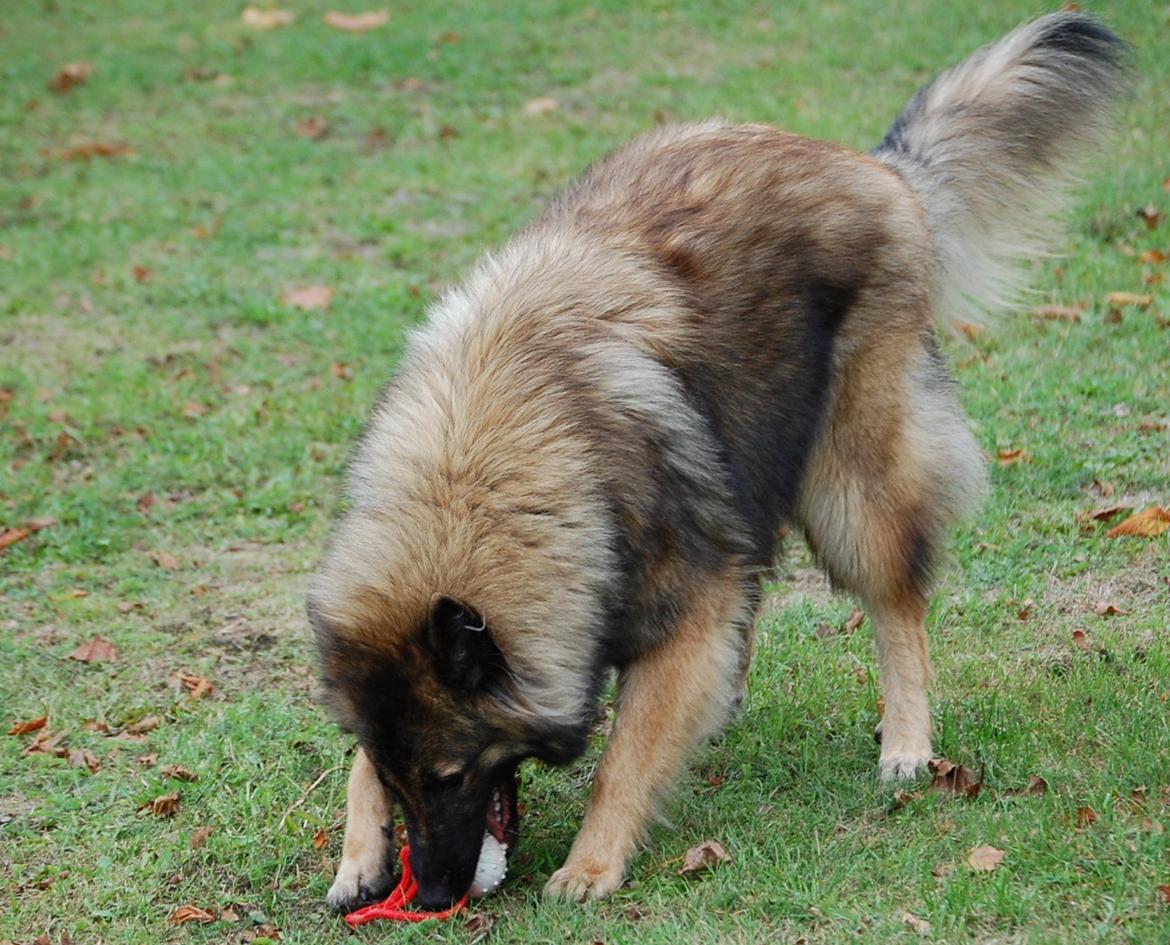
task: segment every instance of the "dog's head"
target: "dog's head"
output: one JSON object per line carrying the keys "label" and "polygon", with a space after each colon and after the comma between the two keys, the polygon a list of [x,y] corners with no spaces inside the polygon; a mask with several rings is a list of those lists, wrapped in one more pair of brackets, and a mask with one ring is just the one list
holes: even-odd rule
{"label": "dog's head", "polygon": [[556,765],[575,758],[584,747],[585,725],[554,725],[523,708],[517,683],[492,628],[471,604],[436,594],[424,616],[405,634],[384,635],[339,627],[309,602],[320,650],[327,692],[343,726],[354,732],[386,788],[399,805],[405,821],[420,904],[426,908],[443,908],[462,897],[471,886],[485,830],[506,845],[510,856],[518,840],[519,813],[516,774],[519,761],[532,756]]}

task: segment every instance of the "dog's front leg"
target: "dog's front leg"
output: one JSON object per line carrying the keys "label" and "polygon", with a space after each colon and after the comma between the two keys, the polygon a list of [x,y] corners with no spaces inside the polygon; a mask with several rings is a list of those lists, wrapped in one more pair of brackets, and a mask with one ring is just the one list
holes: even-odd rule
{"label": "dog's front leg", "polygon": [[390,837],[391,825],[391,805],[386,792],[365,752],[358,747],[348,782],[346,821],[342,858],[334,881],[327,895],[327,905],[340,912],[348,912],[364,904],[385,897],[393,885],[393,851]]}
{"label": "dog's front leg", "polygon": [[736,697],[745,621],[752,619],[747,595],[738,577],[730,571],[708,585],[666,641],[631,665],[620,677],[618,707],[613,729],[594,781],[584,821],[563,867],[556,871],[545,886],[546,895],[582,901],[588,898],[605,898],[621,885],[628,861],[643,838],[657,800],[681,770],[691,749],[722,726]]}

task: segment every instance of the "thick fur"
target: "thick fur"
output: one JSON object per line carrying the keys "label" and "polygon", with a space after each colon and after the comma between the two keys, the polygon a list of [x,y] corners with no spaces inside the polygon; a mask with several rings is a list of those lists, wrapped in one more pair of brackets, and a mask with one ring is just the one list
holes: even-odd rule
{"label": "thick fur", "polygon": [[[918,94],[871,157],[756,125],[709,123],[656,130],[596,165],[543,215],[436,305],[375,409],[350,467],[349,499],[308,597],[328,690],[341,718],[363,745],[350,793],[388,792],[403,808],[424,903],[447,903],[465,890],[491,792],[527,756],[562,764],[581,753],[603,679],[619,671],[619,708],[581,832],[547,891],[575,898],[606,895],[619,885],[656,802],[695,745],[721,728],[739,697],[750,653],[758,574],[770,565],[781,526],[798,525],[837,584],[861,597],[874,625],[885,701],[880,768],[884,778],[911,775],[931,756],[924,621],[932,562],[948,525],[975,505],[983,491],[984,469],[935,341],[933,326],[1000,303],[1016,254],[1030,250],[1066,171],[1122,85],[1121,43],[1091,18],[1063,12],[1037,20],[975,55]],[[384,799],[349,825],[371,837],[350,844],[329,901],[341,909],[382,890],[389,843],[373,825],[390,817]]]}

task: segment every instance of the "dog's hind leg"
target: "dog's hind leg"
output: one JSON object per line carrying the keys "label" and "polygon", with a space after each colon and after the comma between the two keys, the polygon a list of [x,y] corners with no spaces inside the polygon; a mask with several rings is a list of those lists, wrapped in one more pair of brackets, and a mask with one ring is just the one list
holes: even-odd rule
{"label": "dog's hind leg", "polygon": [[554,873],[545,887],[546,895],[577,900],[606,897],[621,885],[628,861],[643,838],[657,802],[682,769],[691,750],[725,725],[735,697],[744,643],[743,622],[751,619],[753,598],[745,581],[731,568],[701,589],[668,638],[621,673],[615,723],[594,781],[584,821],[563,867]]}
{"label": "dog's hind leg", "polygon": [[894,337],[856,355],[842,366],[843,383],[805,475],[799,510],[801,524],[815,553],[836,584],[859,596],[871,621],[877,645],[881,688],[885,709],[881,727],[880,775],[885,780],[913,776],[931,756],[931,729],[928,700],[929,668],[924,624],[932,563],[945,529],[981,495],[984,477],[982,460],[953,394],[951,382],[932,344]]}
{"label": "dog's hind leg", "polygon": [[346,821],[342,858],[334,881],[327,895],[327,905],[340,912],[348,912],[363,904],[377,900],[388,894],[393,885],[393,863],[391,805],[386,792],[365,752],[358,747],[348,782]]}

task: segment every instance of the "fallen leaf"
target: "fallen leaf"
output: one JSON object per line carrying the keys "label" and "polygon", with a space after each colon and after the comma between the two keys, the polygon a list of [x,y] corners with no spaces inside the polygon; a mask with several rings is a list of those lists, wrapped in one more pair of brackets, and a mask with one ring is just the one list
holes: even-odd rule
{"label": "fallen leaf", "polygon": [[208,838],[213,829],[211,826],[200,826],[191,833],[189,840],[189,847],[192,849],[199,849],[205,846]]}
{"label": "fallen leaf", "polygon": [[1007,466],[1018,462],[1025,461],[1028,457],[1026,451],[1021,448],[1006,448],[998,450],[996,456],[997,462],[1002,466]]}
{"label": "fallen leaf", "polygon": [[281,297],[281,302],[287,306],[304,310],[328,310],[331,306],[333,291],[330,287],[318,284],[287,291]]}
{"label": "fallen leaf", "polygon": [[903,922],[919,935],[924,937],[930,935],[932,930],[931,924],[927,921],[917,917],[908,912],[904,912],[901,917]]}
{"label": "fallen leaf", "polygon": [[108,724],[94,719],[85,719],[82,724],[82,729],[85,731],[94,732],[105,735],[109,735],[112,730]]}
{"label": "fallen leaf", "polygon": [[191,922],[206,923],[214,922],[215,918],[213,914],[192,904],[187,904],[180,907],[170,914],[167,921],[173,924],[180,925]]}
{"label": "fallen leaf", "polygon": [[246,6],[241,15],[241,20],[243,24],[255,29],[268,30],[289,25],[295,21],[297,15],[292,11],[273,8],[261,9]]}
{"label": "fallen leaf", "polygon": [[1148,229],[1152,230],[1157,227],[1160,217],[1160,213],[1157,208],[1152,205],[1147,205],[1137,211],[1136,215],[1143,221]]}
{"label": "fallen leaf", "polygon": [[966,861],[969,868],[974,871],[990,872],[998,868],[1005,858],[1005,852],[989,845],[972,848],[968,853]]}
{"label": "fallen leaf", "polygon": [[368,11],[355,14],[350,14],[333,11],[326,12],[323,18],[326,25],[341,31],[359,33],[380,27],[389,20],[389,12],[385,10],[377,11]]}
{"label": "fallen leaf", "polygon": [[1140,294],[1118,291],[1120,292],[1112,292],[1107,295],[1106,301],[1111,308],[1118,308],[1122,306],[1134,306],[1143,309],[1148,308],[1152,301],[1152,295],[1148,294]]}
{"label": "fallen leaf", "polygon": [[1091,807],[1085,806],[1077,808],[1075,815],[1075,823],[1078,828],[1082,828],[1093,825],[1097,818],[1096,812]]}
{"label": "fallen leaf", "polygon": [[67,736],[66,731],[53,732],[46,729],[40,731],[30,743],[23,749],[22,754],[26,756],[34,754],[48,754],[63,758],[68,756],[69,750],[61,744]]}
{"label": "fallen leaf", "polygon": [[153,273],[151,269],[147,267],[135,264],[132,268],[132,274],[135,281],[140,284],[144,284],[149,281]]}
{"label": "fallen leaf", "polygon": [[187,691],[189,700],[196,700],[206,697],[214,692],[214,686],[208,679],[183,671],[179,671],[172,678],[179,686]]}
{"label": "fallen leaf", "polygon": [[124,614],[136,611],[140,611],[145,609],[145,605],[143,603],[135,601],[119,601],[116,606],[119,612]]}
{"label": "fallen leaf", "polygon": [[116,650],[110,642],[98,634],[68,654],[66,658],[80,662],[89,663],[115,660],[117,656]]}
{"label": "fallen leaf", "polygon": [[1094,607],[1094,613],[1100,616],[1128,615],[1130,611],[1121,608],[1110,602],[1097,602]]}
{"label": "fallen leaf", "polygon": [[150,753],[138,757],[136,760],[137,765],[144,768],[149,768],[154,766],[157,762],[158,758],[157,753]]}
{"label": "fallen leaf", "polygon": [[114,142],[97,141],[61,148],[48,152],[49,156],[62,160],[90,160],[96,157],[109,158],[124,156],[133,153],[133,149],[128,145],[122,142]]}
{"label": "fallen leaf", "polygon": [[522,112],[525,116],[532,117],[544,116],[550,114],[558,109],[559,105],[557,99],[549,96],[542,96],[529,100],[523,107]]}
{"label": "fallen leaf", "polygon": [[153,816],[164,817],[171,817],[178,813],[180,802],[179,793],[170,793],[161,795],[142,805],[137,809],[141,811],[146,810]]}
{"label": "fallen leaf", "polygon": [[240,918],[238,913],[233,908],[227,908],[221,909],[219,917],[220,921],[233,923],[238,922]]}
{"label": "fallen leaf", "polygon": [[68,63],[61,67],[54,77],[50,85],[51,90],[58,94],[64,94],[76,86],[84,83],[93,72],[93,64],[86,62]]}
{"label": "fallen leaf", "polygon": [[29,530],[21,528],[11,528],[0,531],[0,553],[10,546],[15,544],[28,538],[31,533]]}
{"label": "fallen leaf", "polygon": [[860,609],[854,609],[846,620],[842,628],[844,633],[849,634],[854,632],[863,624],[865,617],[864,612]]}
{"label": "fallen leaf", "polygon": [[314,115],[300,120],[295,123],[294,130],[298,136],[311,140],[319,140],[328,134],[328,123],[322,116]]}
{"label": "fallen leaf", "polygon": [[180,569],[181,565],[178,559],[167,551],[161,549],[150,552],[150,558],[156,565],[165,570],[175,570]]}
{"label": "fallen leaf", "polygon": [[1140,262],[1147,265],[1160,264],[1166,260],[1166,254],[1160,250],[1156,249],[1151,249],[1143,252],[1139,258]]}
{"label": "fallen leaf", "polygon": [[208,409],[205,405],[195,401],[188,401],[182,408],[180,412],[183,417],[189,419],[194,419],[207,415]]}
{"label": "fallen leaf", "polygon": [[1082,315],[1086,308],[1085,304],[1067,305],[1048,304],[1036,307],[1032,309],[1033,316],[1046,320],[1055,321],[1063,321],[1073,323],[1081,323]]}
{"label": "fallen leaf", "polygon": [[331,366],[331,372],[336,379],[343,380],[348,380],[352,379],[352,370],[348,364],[344,362],[334,362]]}
{"label": "fallen leaf", "polygon": [[1132,511],[1132,504],[1125,503],[1115,505],[1097,509],[1088,513],[1088,519],[1096,521],[1107,521],[1125,512]]}
{"label": "fallen leaf", "polygon": [[928,768],[933,775],[929,790],[959,795],[973,799],[981,792],[983,785],[978,776],[972,771],[964,766],[955,764],[944,758],[936,758],[928,761]]}
{"label": "fallen leaf", "polygon": [[1048,785],[1045,779],[1037,775],[1030,775],[1027,787],[1020,789],[1009,790],[1004,793],[1008,796],[1041,796],[1047,793],[1048,789]]}
{"label": "fallen leaf", "polygon": [[1170,529],[1170,512],[1159,506],[1153,506],[1130,517],[1111,529],[1106,533],[1107,537],[1133,536],[1138,537],[1156,537]]}
{"label": "fallen leaf", "polygon": [[92,774],[96,774],[100,769],[100,761],[90,749],[86,748],[71,750],[68,755],[70,767],[83,768],[88,769]]}
{"label": "fallen leaf", "polygon": [[198,775],[181,765],[169,765],[161,767],[160,772],[164,777],[190,782],[197,780]]}
{"label": "fallen leaf", "polygon": [[713,869],[730,858],[721,844],[717,841],[707,840],[687,850],[684,859],[684,864],[678,871],[679,875],[687,875],[704,870]]}
{"label": "fallen leaf", "polygon": [[1170,884],[1160,885],[1155,888],[1157,895],[1161,898],[1164,903],[1170,904]]}
{"label": "fallen leaf", "polygon": [[16,723],[7,731],[7,735],[14,736],[29,734],[44,728],[47,723],[48,716],[42,716],[23,722]]}
{"label": "fallen leaf", "polygon": [[328,833],[323,827],[322,829],[317,830],[313,837],[312,842],[314,849],[319,850],[323,849],[328,841]]}
{"label": "fallen leaf", "polygon": [[1088,651],[1090,648],[1084,629],[1075,629],[1072,633],[1072,639],[1076,647],[1084,651]]}
{"label": "fallen leaf", "polygon": [[146,716],[137,722],[125,728],[122,734],[127,734],[133,736],[140,736],[155,730],[162,724],[162,720],[159,716],[151,714]]}
{"label": "fallen leaf", "polygon": [[490,931],[496,922],[493,917],[487,913],[483,912],[475,912],[469,916],[464,924],[465,931],[470,935],[475,937],[471,940],[476,941],[482,940]]}
{"label": "fallen leaf", "polygon": [[58,524],[58,520],[55,517],[47,516],[29,519],[25,524],[25,528],[30,532],[34,533],[44,529]]}

